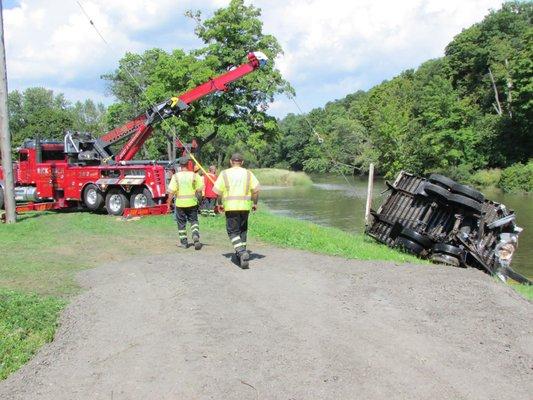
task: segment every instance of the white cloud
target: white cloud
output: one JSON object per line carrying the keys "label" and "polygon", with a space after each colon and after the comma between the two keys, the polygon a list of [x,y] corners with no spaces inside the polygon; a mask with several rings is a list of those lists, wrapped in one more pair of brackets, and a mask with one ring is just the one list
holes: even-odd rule
{"label": "white cloud", "polygon": [[[415,67],[427,59],[441,56],[446,44],[461,30],[482,19],[490,8],[499,8],[502,0],[291,0],[257,0],[252,2],[263,10],[264,31],[278,37],[286,53],[275,62],[296,89],[299,101],[305,104],[306,110],[360,89],[365,89],[408,68]],[[185,10],[200,8],[207,17],[214,9],[226,5],[229,0],[79,0],[111,47],[106,46],[98,36],[74,0],[21,0],[18,6],[4,10],[4,17],[10,86],[14,89],[34,85],[62,88],[63,92],[104,96],[99,76],[115,68],[118,60],[127,51],[140,51],[157,45],[169,49],[194,45],[192,33],[195,24],[183,17]],[[279,116],[294,110],[278,103],[271,107],[272,113]],[[94,87],[86,83],[94,80]]]}
{"label": "white cloud", "polygon": [[308,79],[310,69],[328,70],[332,72],[353,71],[363,65],[378,64],[383,61],[389,65],[409,65],[414,66],[422,60],[442,55],[445,45],[462,29],[482,19],[490,8],[497,8],[502,4],[502,0],[449,0],[445,2],[438,0],[359,0],[355,1],[335,0],[289,0],[280,2],[260,1],[256,2],[263,10],[265,30],[271,32],[279,38],[285,50],[285,55],[279,61],[279,67],[289,78],[298,81]]}

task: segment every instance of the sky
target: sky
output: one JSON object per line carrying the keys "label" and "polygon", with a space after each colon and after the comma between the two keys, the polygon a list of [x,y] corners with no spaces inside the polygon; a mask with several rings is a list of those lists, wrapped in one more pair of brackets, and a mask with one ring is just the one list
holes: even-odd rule
{"label": "sky", "polygon": [[[296,91],[296,99],[304,112],[359,90],[365,90],[410,68],[415,68],[428,59],[442,56],[446,45],[463,29],[483,19],[490,9],[498,9],[504,1],[498,0],[257,0],[248,2],[262,9],[263,32],[276,36],[285,52],[274,62]],[[109,105],[114,101],[100,76],[115,69],[125,52],[140,52],[155,46],[167,50],[178,48],[188,50],[202,46],[194,34],[194,22],[184,16],[186,9],[200,10],[208,18],[215,10],[228,4],[227,0],[4,0],[4,24],[9,90],[22,90],[28,87],[40,86],[64,93],[69,101],[89,99]],[[298,113],[296,106],[284,96],[278,96],[268,111],[278,118],[290,113]],[[99,37],[78,5],[79,1],[108,44]]]}

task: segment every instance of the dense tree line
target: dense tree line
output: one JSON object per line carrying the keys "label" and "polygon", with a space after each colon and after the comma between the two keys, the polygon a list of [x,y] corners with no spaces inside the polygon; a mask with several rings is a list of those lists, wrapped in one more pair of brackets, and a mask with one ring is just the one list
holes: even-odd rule
{"label": "dense tree line", "polygon": [[[303,115],[289,115],[280,122],[281,135],[270,151],[264,154],[261,161],[265,164],[276,164],[312,172],[343,170],[347,172],[364,172],[373,161],[381,173],[390,176],[402,169],[420,173],[440,171],[461,179],[479,168],[504,167],[517,162],[526,162],[532,156],[533,144],[532,119],[533,99],[533,2],[511,2],[503,5],[500,10],[491,12],[484,20],[458,34],[446,48],[444,57],[426,62],[415,70],[409,70],[364,92],[358,92]],[[319,144],[308,123],[306,117],[325,141]]]}
{"label": "dense tree line", "polygon": [[[233,150],[243,151],[252,166],[275,166],[314,172],[364,173],[372,161],[382,175],[391,176],[401,169],[422,173],[439,171],[460,179],[479,169],[509,166],[520,161],[525,165],[532,156],[533,62],[533,2],[509,2],[499,10],[490,12],[484,20],[458,34],[447,47],[443,58],[427,61],[415,70],[409,70],[366,91],[359,91],[303,115],[290,114],[279,121],[265,113],[275,95],[295,93],[273,64],[234,83],[228,92],[204,98],[187,112],[158,126],[154,135],[145,145],[140,157],[174,159],[177,154],[174,144],[176,136],[185,142],[198,139],[203,162],[220,164]],[[272,60],[283,51],[275,37],[262,33],[261,10],[240,0],[232,0],[228,6],[220,9],[206,20],[197,10],[186,13],[196,24],[195,32],[204,45],[191,51],[151,49],[141,54],[127,53],[119,62],[118,69],[103,76],[117,102],[106,108],[89,100],[70,105],[62,95],[43,88],[30,88],[23,92],[13,91],[9,95],[10,125],[14,144],[19,145],[27,137],[62,138],[65,130],[89,131],[98,136],[163,100],[193,87],[243,61],[247,52],[261,49]]]}

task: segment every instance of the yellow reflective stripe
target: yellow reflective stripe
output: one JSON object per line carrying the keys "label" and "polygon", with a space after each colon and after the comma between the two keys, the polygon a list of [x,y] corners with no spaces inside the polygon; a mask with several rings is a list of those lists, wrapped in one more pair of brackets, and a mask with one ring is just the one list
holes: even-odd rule
{"label": "yellow reflective stripe", "polygon": [[247,175],[245,188],[244,195],[246,195],[250,192],[251,180],[251,173],[248,169],[247,171]]}
{"label": "yellow reflective stripe", "polygon": [[240,239],[240,237],[236,236],[238,237],[234,237],[233,239],[230,240],[233,242],[241,240]]}
{"label": "yellow reflective stripe", "polygon": [[234,246],[232,247],[236,248],[244,246],[242,245],[243,244],[239,242],[232,245]]}
{"label": "yellow reflective stripe", "polygon": [[230,189],[229,184],[229,180],[225,171],[224,171],[221,173],[225,186],[226,191],[228,194]]}
{"label": "yellow reflective stripe", "polygon": [[189,194],[191,195],[177,195],[176,198],[179,199],[185,199],[197,197],[193,194]]}

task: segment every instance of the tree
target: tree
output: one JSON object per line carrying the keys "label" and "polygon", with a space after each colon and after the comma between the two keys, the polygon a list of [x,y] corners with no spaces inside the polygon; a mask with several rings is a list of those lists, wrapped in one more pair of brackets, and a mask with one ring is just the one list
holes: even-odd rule
{"label": "tree", "polygon": [[273,61],[282,51],[274,36],[263,34],[259,8],[247,6],[240,0],[233,0],[227,7],[217,10],[211,18],[203,20],[200,11],[186,13],[197,22],[196,34],[205,43],[203,47],[187,53],[180,49],[169,52],[158,49],[151,49],[140,55],[128,53],[120,62],[117,70],[102,77],[108,81],[108,89],[120,102],[109,109],[108,122],[121,123],[154,104],[187,90],[245,61],[246,54],[251,51],[263,51],[271,60],[266,67],[232,84],[232,88],[223,94],[208,96],[195,104],[178,118],[168,120],[156,127],[155,134],[145,143],[150,157],[159,157],[166,153],[169,158],[173,158],[173,150],[170,145],[176,136],[186,143],[196,137],[204,161],[210,162],[219,159],[218,155],[221,151],[227,155],[231,150],[239,149],[249,153],[249,159],[253,161],[268,147],[268,142],[278,134],[277,121],[265,112],[276,94],[293,92],[291,88],[274,66]]}
{"label": "tree", "polygon": [[62,94],[55,95],[52,90],[36,87],[27,89],[23,92],[15,91],[9,93],[8,98],[8,103],[10,122],[10,129],[12,136],[14,146],[19,146],[27,139],[32,139],[38,136],[42,139],[62,139],[66,130],[72,129],[73,121],[72,115],[68,109],[69,105]]}

